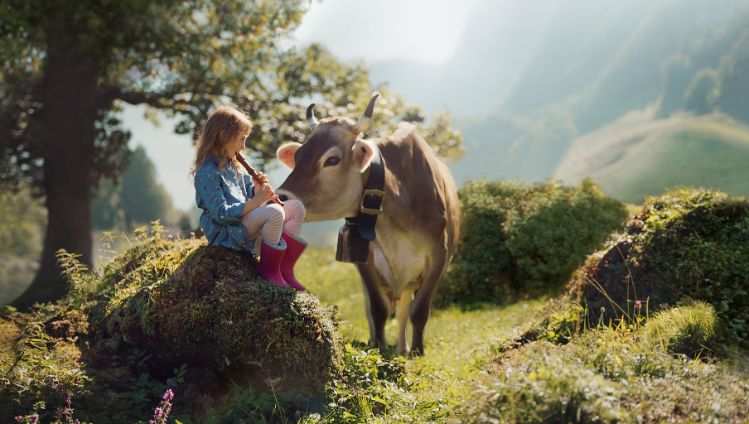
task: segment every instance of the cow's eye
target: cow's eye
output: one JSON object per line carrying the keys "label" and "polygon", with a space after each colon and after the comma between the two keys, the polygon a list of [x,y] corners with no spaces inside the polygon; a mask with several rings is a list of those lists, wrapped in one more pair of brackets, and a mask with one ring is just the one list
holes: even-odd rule
{"label": "cow's eye", "polygon": [[327,158],[323,166],[325,167],[338,165],[340,162],[340,157],[336,156],[332,156],[328,158]]}

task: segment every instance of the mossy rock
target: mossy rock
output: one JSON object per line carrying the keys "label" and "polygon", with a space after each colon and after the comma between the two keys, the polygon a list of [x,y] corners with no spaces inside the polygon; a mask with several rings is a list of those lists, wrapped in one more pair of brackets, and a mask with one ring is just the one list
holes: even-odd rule
{"label": "mossy rock", "polygon": [[106,292],[106,300],[91,309],[92,345],[88,358],[94,366],[103,366],[112,356],[135,347],[151,355],[151,360],[167,371],[186,363],[191,367],[211,369],[233,377],[233,381],[251,381],[254,388],[273,385],[274,390],[310,391],[322,393],[324,385],[340,366],[340,345],[332,308],[322,305],[315,296],[275,286],[257,277],[254,257],[250,254],[222,247],[205,245],[205,240],[165,240],[158,237],[136,245],[113,260],[104,269],[98,285],[100,295]]}
{"label": "mossy rock", "polygon": [[641,211],[628,223],[626,231],[604,251],[590,257],[572,281],[572,288],[580,300],[588,306],[589,318],[595,322],[602,316],[606,318],[625,316],[631,318],[660,310],[669,305],[675,305],[687,299],[701,300],[713,304],[719,317],[727,327],[731,338],[745,344],[749,339],[749,206],[747,199],[730,197],[724,193],[693,189],[677,189],[660,196],[647,199]]}

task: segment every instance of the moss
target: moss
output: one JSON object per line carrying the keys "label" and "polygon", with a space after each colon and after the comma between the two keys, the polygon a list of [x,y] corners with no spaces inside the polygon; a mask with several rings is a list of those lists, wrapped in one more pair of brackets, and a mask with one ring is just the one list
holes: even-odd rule
{"label": "moss", "polygon": [[644,329],[602,327],[586,332],[564,345],[556,345],[543,341],[530,343],[499,353],[489,374],[478,381],[474,397],[459,410],[462,422],[517,422],[540,423],[595,422],[744,422],[749,416],[749,384],[747,378],[745,352],[740,352],[737,360],[714,361],[694,360],[682,355],[674,356],[663,352],[645,340]]}
{"label": "moss", "polygon": [[636,301],[647,304],[648,312],[654,312],[687,299],[702,300],[712,304],[721,320],[725,321],[731,339],[745,344],[749,339],[749,285],[746,277],[749,273],[749,202],[742,198],[733,198],[723,193],[690,189],[677,189],[662,196],[648,198],[641,211],[628,223],[625,233],[610,244],[607,249],[591,257],[576,276],[571,287],[580,300],[588,305],[591,320],[595,322],[602,316],[631,318],[637,314]]}
{"label": "moss", "polygon": [[321,392],[325,383],[339,367],[339,344],[333,312],[312,295],[278,287],[257,278],[254,258],[249,254],[222,247],[209,246],[195,240],[170,241],[153,240],[143,245],[134,246],[106,268],[102,280],[104,286],[114,287],[110,300],[96,310],[98,326],[96,337],[100,353],[93,352],[92,359],[106,358],[112,345],[119,349],[135,346],[149,353],[153,359],[168,369],[187,361],[191,366],[206,367],[240,378],[254,378],[257,385],[268,386],[264,382],[272,382],[275,390],[309,390]]}

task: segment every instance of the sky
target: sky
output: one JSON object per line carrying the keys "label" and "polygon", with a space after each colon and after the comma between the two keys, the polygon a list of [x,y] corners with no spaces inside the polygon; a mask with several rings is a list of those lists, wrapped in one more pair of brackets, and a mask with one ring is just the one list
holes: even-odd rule
{"label": "sky", "polygon": [[[449,59],[455,50],[471,10],[480,0],[377,0],[326,0],[321,2],[311,1],[309,10],[290,42],[295,45],[304,45],[314,42],[321,42],[340,59],[345,61],[362,60],[369,63],[390,59],[408,59],[433,64],[439,64]],[[132,131],[131,148],[142,145],[150,158],[155,164],[158,178],[172,197],[175,207],[184,210],[194,208],[194,189],[188,177],[194,153],[190,135],[179,136],[173,132],[173,122],[162,117],[160,127],[156,127],[142,117],[141,107],[125,106],[123,123]],[[270,174],[271,184],[278,187],[289,172],[281,167]]]}

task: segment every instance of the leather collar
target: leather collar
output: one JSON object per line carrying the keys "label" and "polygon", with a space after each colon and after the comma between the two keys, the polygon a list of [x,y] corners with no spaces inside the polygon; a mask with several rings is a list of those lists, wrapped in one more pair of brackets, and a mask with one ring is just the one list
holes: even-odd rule
{"label": "leather collar", "polygon": [[382,211],[383,198],[385,194],[384,187],[385,179],[384,164],[384,160],[379,149],[377,149],[373,156],[369,169],[369,175],[360,202],[359,213],[354,217],[347,217],[345,221],[356,225],[358,234],[365,240],[372,241],[376,239],[375,226],[378,216]]}

